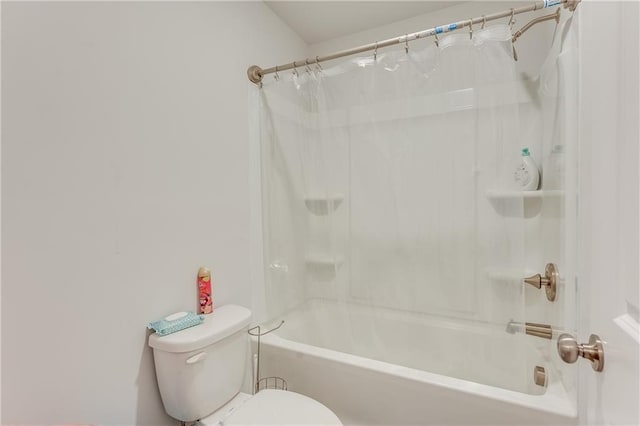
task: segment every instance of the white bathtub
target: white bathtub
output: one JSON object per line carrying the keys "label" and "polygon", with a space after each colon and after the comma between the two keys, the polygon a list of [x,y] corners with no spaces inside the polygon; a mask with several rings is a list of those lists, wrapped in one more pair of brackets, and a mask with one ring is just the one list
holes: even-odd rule
{"label": "white bathtub", "polygon": [[[493,326],[378,308],[315,299],[282,317],[286,321],[281,329],[262,338],[261,359],[261,376],[280,376],[287,380],[289,390],[306,394],[331,408],[345,424],[388,425],[449,425],[454,424],[477,425],[577,425],[577,414],[573,397],[566,392],[547,356],[541,354],[540,347],[550,342],[530,336],[508,334],[503,327]],[[546,388],[533,384],[533,368],[536,364],[547,368],[549,381]],[[352,333],[359,338],[352,339]]]}

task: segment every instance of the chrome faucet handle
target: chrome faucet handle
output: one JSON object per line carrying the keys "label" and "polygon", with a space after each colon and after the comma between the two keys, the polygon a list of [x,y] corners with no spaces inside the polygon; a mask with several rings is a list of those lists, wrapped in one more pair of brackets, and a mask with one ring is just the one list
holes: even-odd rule
{"label": "chrome faucet handle", "polygon": [[559,336],[557,343],[557,349],[561,359],[567,363],[575,363],[578,357],[582,357],[590,361],[591,361],[593,370],[597,372],[602,372],[604,365],[604,348],[599,336],[592,334],[587,344],[578,344],[575,338],[569,334],[563,334]]}
{"label": "chrome faucet handle", "polygon": [[546,295],[548,300],[553,302],[556,298],[556,293],[558,277],[558,270],[557,266],[553,263],[547,263],[545,270],[545,276],[541,276],[540,274],[536,274],[530,277],[524,278],[524,282],[533,286],[539,289],[545,286]]}

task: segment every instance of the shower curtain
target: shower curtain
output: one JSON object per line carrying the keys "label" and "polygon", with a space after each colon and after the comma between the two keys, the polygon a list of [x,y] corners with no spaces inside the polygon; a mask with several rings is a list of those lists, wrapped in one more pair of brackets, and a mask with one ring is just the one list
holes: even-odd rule
{"label": "shower curtain", "polygon": [[[422,337],[413,327],[397,325],[421,322],[478,330],[480,340],[484,329],[502,333],[509,320],[524,322],[524,303],[521,279],[524,272],[524,208],[513,177],[522,149],[519,108],[522,89],[515,72],[510,27],[496,24],[472,33],[452,34],[440,39],[438,47],[430,40],[415,41],[406,52],[403,45],[357,58],[350,57],[330,67],[313,65],[266,78],[262,88],[255,88],[254,99],[258,106],[262,181],[266,312],[273,321],[301,309],[318,316],[325,308],[339,317],[340,337],[318,317],[311,335],[297,337],[307,343],[331,348],[339,338],[341,350],[367,357],[401,364],[388,349],[400,345],[411,351]],[[491,372],[501,370],[487,351],[464,356],[460,365],[450,365],[450,375],[491,384]],[[514,345],[513,363],[523,363],[526,355]],[[404,320],[382,334],[390,316]],[[462,351],[474,342],[459,342]],[[523,383],[531,372],[522,370]],[[429,371],[429,366],[411,365]],[[383,336],[394,335],[393,343]]]}

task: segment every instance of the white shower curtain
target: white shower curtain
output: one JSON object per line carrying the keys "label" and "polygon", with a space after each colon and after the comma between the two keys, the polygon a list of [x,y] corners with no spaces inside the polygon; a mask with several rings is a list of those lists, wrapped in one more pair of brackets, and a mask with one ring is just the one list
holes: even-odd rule
{"label": "white shower curtain", "polygon": [[[340,342],[340,348],[357,355],[398,363],[388,351],[390,345],[404,345],[409,352],[420,338],[410,326],[393,329],[394,341],[389,343],[380,332],[384,315],[405,316],[408,323],[418,317],[428,322],[446,319],[454,328],[472,325],[501,333],[510,320],[525,322],[522,277],[525,272],[523,200],[518,197],[513,177],[522,147],[519,108],[522,87],[515,74],[510,27],[494,25],[472,33],[452,34],[440,39],[439,46],[428,40],[413,42],[408,53],[400,46],[321,68],[314,66],[265,78],[263,88],[255,88],[259,111],[262,178],[266,308],[269,319],[276,319],[314,303],[316,314],[324,306],[334,306],[348,341]],[[451,365],[450,375],[491,384],[491,371],[498,371],[504,366],[494,364],[490,351],[465,356],[461,365]],[[333,348],[335,331],[316,323],[313,336],[306,336],[306,343]],[[513,363],[523,363],[526,356],[514,348]],[[522,381],[529,379],[530,372],[522,370]],[[362,306],[373,315],[362,318]],[[429,366],[410,366],[429,370]]]}

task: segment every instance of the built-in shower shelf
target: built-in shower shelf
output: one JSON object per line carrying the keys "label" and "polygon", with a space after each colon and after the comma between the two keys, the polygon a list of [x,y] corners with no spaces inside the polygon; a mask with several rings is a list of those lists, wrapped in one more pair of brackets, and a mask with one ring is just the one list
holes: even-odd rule
{"label": "built-in shower shelf", "polygon": [[314,215],[319,216],[328,215],[329,213],[334,211],[340,206],[344,199],[344,195],[340,194],[333,194],[328,196],[322,195],[309,195],[304,198],[304,200],[307,210]]}
{"label": "built-in shower shelf", "polygon": [[564,196],[564,190],[539,190],[531,191],[509,190],[490,190],[486,192],[487,198],[493,201],[525,199],[563,198]]}
{"label": "built-in shower shelf", "polygon": [[310,254],[305,257],[305,262],[308,267],[313,268],[329,269],[334,270],[341,267],[344,262],[344,258],[340,256],[333,256],[322,254]]}

